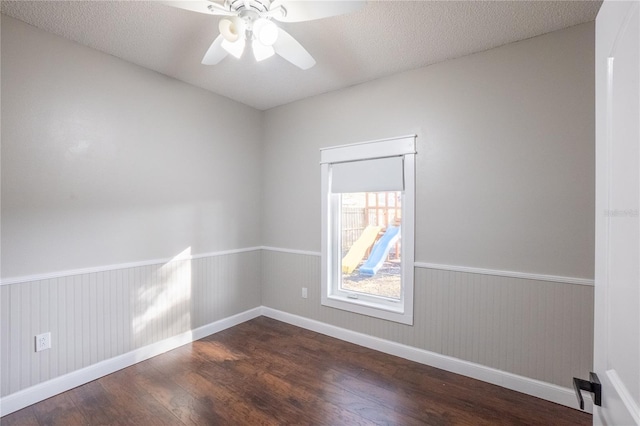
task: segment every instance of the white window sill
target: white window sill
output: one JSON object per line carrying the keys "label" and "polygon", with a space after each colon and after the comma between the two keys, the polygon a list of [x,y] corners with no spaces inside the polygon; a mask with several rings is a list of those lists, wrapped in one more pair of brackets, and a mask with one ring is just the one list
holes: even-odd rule
{"label": "white window sill", "polygon": [[345,296],[337,295],[331,295],[322,298],[322,305],[334,308],[352,312],[390,321],[396,322],[409,325],[413,325],[413,316],[406,314],[401,302],[398,302],[397,308],[386,303],[376,303],[370,300],[354,299]]}

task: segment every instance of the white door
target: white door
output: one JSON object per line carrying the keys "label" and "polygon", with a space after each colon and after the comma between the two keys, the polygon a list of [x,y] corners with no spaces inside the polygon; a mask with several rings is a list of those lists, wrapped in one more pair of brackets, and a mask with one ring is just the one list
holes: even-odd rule
{"label": "white door", "polygon": [[639,220],[640,198],[640,29],[639,21],[640,3],[636,1],[604,1],[596,20],[596,232],[594,369],[602,384],[602,405],[594,408],[594,424],[619,425],[640,425],[640,231]]}

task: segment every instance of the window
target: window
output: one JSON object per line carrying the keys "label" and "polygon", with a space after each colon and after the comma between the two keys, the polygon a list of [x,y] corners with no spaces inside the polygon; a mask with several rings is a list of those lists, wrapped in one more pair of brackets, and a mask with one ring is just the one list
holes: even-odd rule
{"label": "window", "polygon": [[415,191],[415,136],[397,138],[321,149],[322,206],[322,305],[407,324],[413,324],[414,205]]}

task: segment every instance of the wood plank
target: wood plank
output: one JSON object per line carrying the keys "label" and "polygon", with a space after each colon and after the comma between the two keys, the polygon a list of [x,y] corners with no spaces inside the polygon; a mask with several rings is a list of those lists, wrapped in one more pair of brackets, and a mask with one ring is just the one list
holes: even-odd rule
{"label": "wood plank", "polygon": [[111,401],[120,410],[122,414],[119,418],[126,424],[132,424],[141,425],[145,424],[166,425],[182,424],[178,418],[150,395],[147,390],[139,386],[134,379],[137,371],[131,367],[129,367],[102,378],[98,380],[104,389],[109,393]]}
{"label": "wood plank", "polygon": [[0,423],[3,426],[38,426],[39,424],[38,420],[35,414],[33,406],[30,406],[6,416],[2,417]]}
{"label": "wood plank", "polygon": [[84,425],[88,423],[86,419],[70,398],[68,393],[62,393],[32,406],[39,424],[44,425],[56,425],[67,426]]}
{"label": "wood plank", "polygon": [[74,389],[68,392],[70,398],[82,413],[87,420],[88,424],[109,424],[113,422],[113,419],[118,419],[126,417],[126,411],[118,406],[116,402],[97,380]]}
{"label": "wood plank", "polygon": [[132,378],[136,385],[146,390],[149,394],[177,417],[183,423],[187,425],[210,424],[220,424],[225,419],[215,412],[211,405],[204,402],[197,398],[171,379],[168,375],[155,368],[139,368],[136,373]]}

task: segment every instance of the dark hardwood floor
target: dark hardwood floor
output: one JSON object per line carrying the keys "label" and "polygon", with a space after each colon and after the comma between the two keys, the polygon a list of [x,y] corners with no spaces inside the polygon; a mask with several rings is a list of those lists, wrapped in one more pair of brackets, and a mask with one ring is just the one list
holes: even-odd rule
{"label": "dark hardwood floor", "polygon": [[591,425],[591,415],[496,386],[367,349],[264,317],[261,317],[112,374],[1,418],[1,425],[99,425],[114,424],[159,425],[171,424],[226,425],[318,424],[325,425]]}

